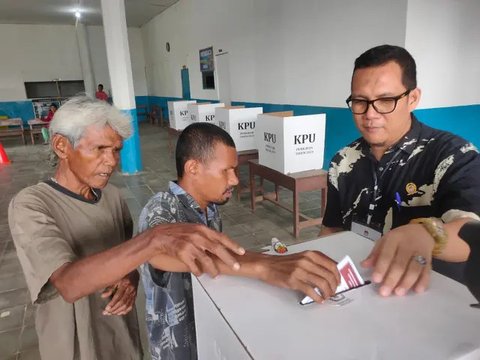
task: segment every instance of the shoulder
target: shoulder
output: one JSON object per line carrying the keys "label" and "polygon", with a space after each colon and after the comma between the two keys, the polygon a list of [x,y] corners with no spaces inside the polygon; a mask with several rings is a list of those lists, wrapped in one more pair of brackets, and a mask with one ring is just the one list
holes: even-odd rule
{"label": "shoulder", "polygon": [[17,206],[22,206],[31,205],[32,207],[42,205],[46,205],[48,199],[52,197],[53,190],[50,186],[42,182],[23,189],[13,197],[10,203],[10,207]]}
{"label": "shoulder", "polygon": [[365,153],[363,150],[363,143],[361,137],[341,149],[335,154],[330,163],[329,170],[329,179],[335,186],[336,182],[335,179],[339,177],[342,174],[350,173],[357,162],[365,157]]}
{"label": "shoulder", "polygon": [[420,144],[425,144],[427,148],[435,152],[448,153],[460,152],[460,153],[464,154],[470,151],[478,154],[478,149],[469,141],[461,137],[450,132],[433,128],[421,123],[421,131],[419,141]]}
{"label": "shoulder", "polygon": [[149,227],[162,223],[170,223],[175,222],[175,220],[178,216],[178,198],[174,195],[168,192],[160,192],[151,197],[141,212],[139,220],[139,229],[142,231]]}

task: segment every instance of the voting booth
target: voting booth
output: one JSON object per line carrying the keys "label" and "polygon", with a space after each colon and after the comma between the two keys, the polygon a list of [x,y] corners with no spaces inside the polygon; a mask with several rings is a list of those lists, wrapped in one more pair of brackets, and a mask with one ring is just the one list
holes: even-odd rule
{"label": "voting booth", "polygon": [[188,112],[188,104],[193,104],[197,102],[194,100],[183,100],[179,101],[168,101],[169,121],[171,129],[182,130],[190,124],[191,120],[190,116]]}
{"label": "voting booth", "polygon": [[238,107],[224,107],[215,109],[215,116],[219,126],[228,132],[235,142],[237,151],[256,150],[255,134],[255,130],[257,115],[263,113],[263,108],[261,107],[250,108]]}
{"label": "voting booth", "polygon": [[255,137],[259,155],[259,164],[260,164],[285,174],[303,171],[321,169],[323,165],[326,119],[326,114],[320,114],[299,116],[287,115],[280,113],[273,113],[271,114],[260,114],[257,119],[256,126]]}
{"label": "voting booth", "polygon": [[188,109],[191,119],[191,123],[198,122],[203,122],[212,123],[218,126],[218,123],[215,118],[215,109],[218,107],[224,107],[224,103],[197,103],[195,104],[188,104]]}
{"label": "voting booth", "polygon": [[[299,301],[304,295],[292,290],[275,287],[253,279],[222,275],[212,280],[207,274],[197,278],[192,275],[198,354],[200,360],[233,359],[271,359],[280,360],[303,359],[387,359],[391,360],[450,359],[480,359],[480,310],[469,306],[477,301],[464,285],[432,271],[429,290],[421,294],[411,293],[401,297],[393,296],[386,298],[379,295],[377,285],[370,284],[342,293],[343,297],[320,304],[300,305]],[[308,250],[320,250],[338,262],[346,255],[350,256],[364,279],[369,280],[372,272],[358,265],[371,251],[374,242],[350,232],[343,232],[288,247],[288,254]]]}

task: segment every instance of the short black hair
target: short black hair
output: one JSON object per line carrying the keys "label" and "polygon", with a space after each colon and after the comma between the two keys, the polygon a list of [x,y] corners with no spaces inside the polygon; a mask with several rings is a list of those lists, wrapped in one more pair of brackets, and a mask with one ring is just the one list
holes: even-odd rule
{"label": "short black hair", "polygon": [[204,122],[200,122],[191,124],[182,131],[178,139],[176,147],[176,160],[177,176],[180,180],[184,174],[184,166],[187,161],[193,159],[198,160],[204,163],[209,160],[213,153],[214,148],[217,143],[221,143],[227,146],[235,148],[235,144],[231,136],[223,129],[213,124]]}
{"label": "short black hair", "polygon": [[97,87],[101,87],[100,86],[103,88],[104,87],[103,84],[100,83],[100,85],[99,83]]}
{"label": "short black hair", "polygon": [[52,106],[55,107],[58,111],[58,105],[55,103],[51,103],[50,106],[51,108]]}
{"label": "short black hair", "polygon": [[408,51],[402,47],[390,45],[380,45],[367,50],[356,59],[353,74],[358,69],[362,69],[371,67],[380,66],[392,61],[396,62],[400,67],[402,71],[402,83],[408,90],[412,90],[417,87],[416,70],[416,64],[414,59]]}

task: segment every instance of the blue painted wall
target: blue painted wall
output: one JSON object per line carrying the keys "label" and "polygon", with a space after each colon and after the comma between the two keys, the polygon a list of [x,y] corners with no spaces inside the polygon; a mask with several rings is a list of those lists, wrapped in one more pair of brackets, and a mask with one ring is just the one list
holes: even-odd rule
{"label": "blue painted wall", "polygon": [[0,115],[5,115],[11,118],[16,118],[21,117],[26,126],[28,120],[35,118],[33,107],[31,100],[19,100],[21,101],[16,101],[0,102]]}

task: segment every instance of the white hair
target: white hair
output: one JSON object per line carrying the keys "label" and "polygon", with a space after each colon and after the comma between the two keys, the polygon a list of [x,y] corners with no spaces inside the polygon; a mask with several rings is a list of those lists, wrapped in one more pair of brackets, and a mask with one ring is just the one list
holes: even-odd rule
{"label": "white hair", "polygon": [[133,130],[130,119],[127,115],[123,114],[115,107],[103,101],[84,96],[74,96],[66,102],[56,111],[49,127],[50,139],[56,134],[64,135],[69,140],[73,147],[76,146],[87,128],[91,126],[102,127],[109,126],[115,131],[124,139],[130,138]]}

